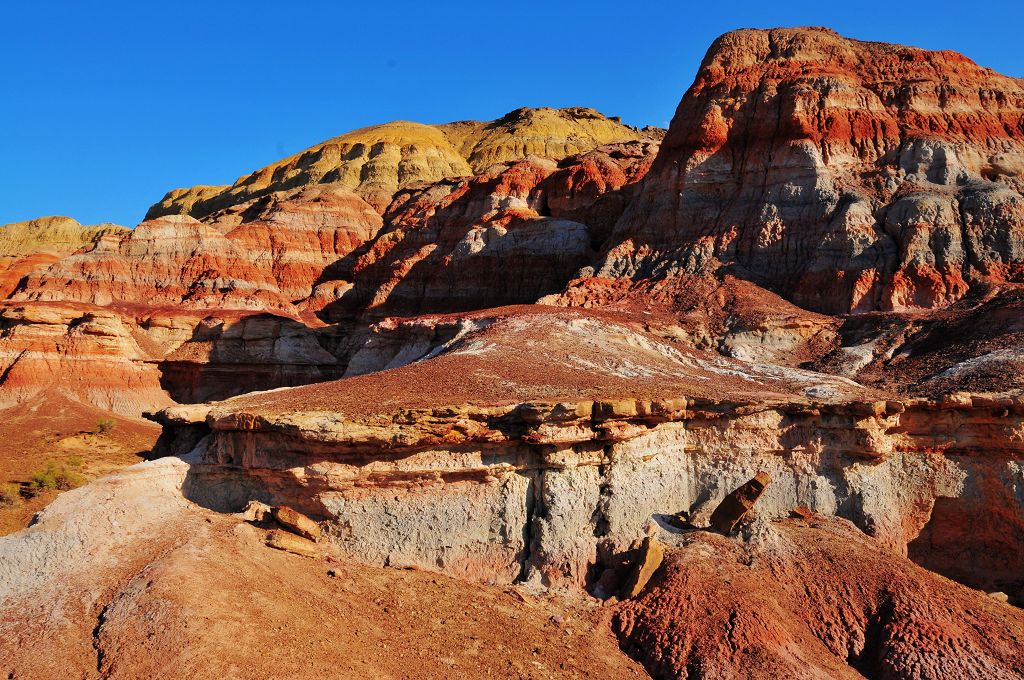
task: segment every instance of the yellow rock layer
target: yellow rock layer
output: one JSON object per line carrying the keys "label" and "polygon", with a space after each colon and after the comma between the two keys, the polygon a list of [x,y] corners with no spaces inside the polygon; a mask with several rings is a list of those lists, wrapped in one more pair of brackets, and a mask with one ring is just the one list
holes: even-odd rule
{"label": "yellow rock layer", "polygon": [[270,193],[316,183],[336,183],[356,191],[381,212],[398,188],[416,182],[433,182],[448,177],[472,175],[496,163],[520,159],[533,155],[561,158],[609,143],[634,139],[660,137],[661,130],[639,130],[606,117],[592,109],[576,107],[564,109],[519,109],[491,122],[465,121],[441,125],[428,125],[406,121],[398,121],[362,128],[331,139],[240,178],[231,187],[201,186],[173,190],[148,210],[147,219],[170,214],[188,214],[197,217]]}
{"label": "yellow rock layer", "polygon": [[128,231],[125,227],[107,223],[96,225],[82,225],[72,218],[59,216],[52,216],[0,226],[0,256],[23,256],[32,254],[43,253],[64,255],[94,243],[106,234],[114,234]]}

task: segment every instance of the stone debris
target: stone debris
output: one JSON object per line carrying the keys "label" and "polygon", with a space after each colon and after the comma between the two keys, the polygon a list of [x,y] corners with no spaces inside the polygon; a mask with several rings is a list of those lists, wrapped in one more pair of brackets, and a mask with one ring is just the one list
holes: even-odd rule
{"label": "stone debris", "polygon": [[273,517],[283,528],[289,531],[312,541],[319,540],[321,533],[320,527],[315,521],[287,506],[278,506],[273,509]]}
{"label": "stone debris", "polygon": [[262,522],[269,518],[272,512],[271,507],[259,501],[254,500],[250,500],[245,507],[239,514],[241,518],[247,521]]}
{"label": "stone debris", "polygon": [[267,545],[273,548],[302,556],[314,558],[319,557],[319,553],[316,544],[309,540],[281,530],[271,530],[267,535],[265,541]]}
{"label": "stone debris", "polygon": [[711,528],[721,533],[729,535],[750,515],[754,505],[772,479],[767,473],[762,471],[757,473],[753,478],[726,496],[716,508],[712,514],[710,522]]}
{"label": "stone debris", "polygon": [[989,597],[1000,602],[1009,603],[1009,597],[1005,592],[995,592],[987,593]]}
{"label": "stone debris", "polygon": [[644,588],[659,568],[664,558],[664,547],[655,537],[648,536],[643,539],[629,577],[622,590],[623,599],[636,597]]}
{"label": "stone debris", "polygon": [[792,509],[789,514],[790,518],[796,519],[807,520],[813,516],[813,511],[805,505],[799,505]]}

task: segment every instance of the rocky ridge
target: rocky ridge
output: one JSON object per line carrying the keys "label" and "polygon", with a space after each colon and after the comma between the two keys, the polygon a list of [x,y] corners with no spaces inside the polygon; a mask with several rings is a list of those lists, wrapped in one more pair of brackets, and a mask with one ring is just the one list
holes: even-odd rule
{"label": "rocky ridge", "polygon": [[951,304],[982,282],[1020,282],[1024,157],[1024,88],[1019,80],[994,73],[953,52],[940,52],[846,39],[828,29],[736,30],[713,43],[690,90],[683,97],[642,193],[617,224],[613,239],[596,268],[597,281],[581,281],[583,287],[614,277],[667,285],[680,275],[727,270],[773,290],[803,308],[830,313],[927,309]]}
{"label": "rocky ridge", "polygon": [[659,140],[663,131],[655,129],[637,130],[586,107],[518,109],[490,122],[465,121],[434,126],[400,120],[356,130],[326,141],[240,178],[229,187],[204,186],[173,190],[148,210],[147,220],[171,214],[187,214],[197,218],[267,194],[311,184],[336,183],[354,191],[383,212],[398,188],[416,182],[432,182],[479,173],[492,165],[536,155],[559,159],[609,143],[638,139]]}

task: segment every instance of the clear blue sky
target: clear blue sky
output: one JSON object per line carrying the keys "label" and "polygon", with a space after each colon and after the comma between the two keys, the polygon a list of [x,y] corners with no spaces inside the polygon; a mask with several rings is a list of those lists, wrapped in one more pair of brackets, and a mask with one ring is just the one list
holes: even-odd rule
{"label": "clear blue sky", "polygon": [[428,122],[493,118],[520,106],[590,106],[634,124],[666,125],[712,39],[739,27],[827,25],[850,37],[961,51],[981,64],[1010,75],[1024,77],[1024,2],[908,2],[845,3],[789,1],[615,2],[303,2],[198,2],[1,0],[0,13],[0,149],[0,223],[62,213],[88,223],[109,220],[133,226],[167,189],[195,184],[225,184],[254,169],[344,131],[396,118]]}

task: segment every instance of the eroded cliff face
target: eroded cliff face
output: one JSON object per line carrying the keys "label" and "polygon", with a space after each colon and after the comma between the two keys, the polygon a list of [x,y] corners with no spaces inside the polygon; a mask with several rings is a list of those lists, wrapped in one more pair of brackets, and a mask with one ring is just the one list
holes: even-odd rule
{"label": "eroded cliff face", "polygon": [[188,216],[173,216],[147,221],[117,238],[105,237],[95,248],[69,256],[25,280],[12,299],[28,301],[76,301],[105,306],[113,303],[194,308],[269,310],[297,313],[294,303],[308,297],[322,270],[373,236],[381,226],[380,217],[362,199],[336,186],[310,188],[268,197],[221,212],[202,223]]}
{"label": "eroded cliff face", "polygon": [[[771,406],[693,401],[527,403],[486,410],[468,406],[406,412],[385,423],[352,423],[321,413],[267,419],[245,413],[201,412],[200,429],[209,428],[188,494],[196,501],[235,511],[251,498],[293,505],[329,522],[332,538],[350,554],[371,563],[420,566],[475,579],[504,583],[535,578],[546,586],[592,587],[645,530],[652,517],[684,510],[710,511],[725,494],[762,469],[775,481],[758,505],[760,514],[782,518],[798,505],[847,518],[888,548],[925,566],[978,588],[1018,592],[1024,563],[1024,452],[1007,443],[1023,433],[1019,402],[1009,416],[993,416],[1003,402],[981,398],[976,406],[956,407],[932,403],[888,404],[904,412],[868,416],[872,403],[830,408],[804,403]],[[171,428],[184,425],[168,418]]]}
{"label": "eroded cliff face", "polygon": [[[517,317],[492,319],[439,346],[430,359],[393,370],[306,388],[238,398],[212,406],[181,407],[164,411],[165,434],[157,452],[181,453],[196,447],[187,492],[192,499],[220,510],[238,510],[251,498],[292,505],[328,522],[330,537],[348,554],[371,563],[420,566],[484,581],[535,580],[547,586],[594,589],[659,515],[686,510],[703,519],[726,493],[761,470],[774,480],[757,507],[765,517],[784,517],[797,505],[849,519],[884,546],[950,576],[977,587],[1017,592],[1024,563],[1024,403],[1017,397],[961,395],[938,400],[875,400],[864,388],[816,374],[687,354],[621,321],[547,313],[529,319],[528,331],[538,344],[523,343]],[[803,397],[785,396],[785,385],[802,389]],[[517,356],[525,350],[531,358],[524,367]],[[545,375],[539,386],[525,376]]]}
{"label": "eroded cliff face", "polygon": [[98,307],[86,304],[33,302],[0,305],[0,409],[17,406],[29,409],[53,394],[133,418],[178,402],[197,402],[226,398],[247,392],[312,383],[342,376],[346,365],[327,349],[336,346],[335,330],[309,326],[296,318],[272,314],[251,314],[231,309],[213,313],[176,308],[124,307]]}
{"label": "eroded cliff face", "polygon": [[398,193],[385,215],[386,227],[358,253],[325,272],[326,285],[345,289],[337,303],[323,310],[328,319],[385,317],[474,310],[511,304],[532,303],[542,296],[560,291],[594,256],[652,161],[658,145],[652,142],[634,142],[604,146],[560,162],[536,156],[520,162],[492,165],[478,176],[411,188]]}
{"label": "eroded cliff face", "polygon": [[105,235],[126,233],[126,228],[117,225],[107,224],[85,226],[68,217],[53,216],[0,226],[0,298],[5,298],[15,290],[22,278],[35,271],[42,270],[62,257],[72,253],[81,248],[91,247]]}
{"label": "eroded cliff face", "polygon": [[616,226],[614,239],[597,270],[598,276],[656,280],[725,268],[768,287],[804,308],[831,313],[938,308],[959,299],[980,281],[1021,281],[1024,151],[1024,89],[1019,81],[982,68],[959,54],[848,40],[826,29],[736,30],[713,43],[690,90],[683,97],[643,191]]}

